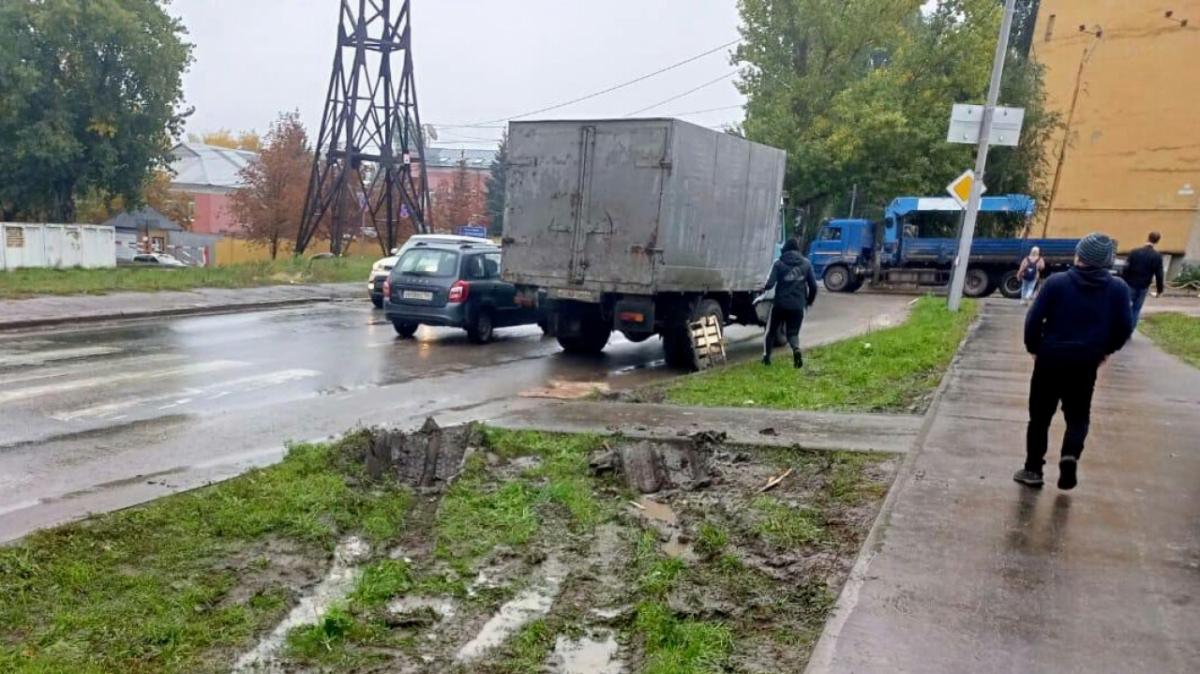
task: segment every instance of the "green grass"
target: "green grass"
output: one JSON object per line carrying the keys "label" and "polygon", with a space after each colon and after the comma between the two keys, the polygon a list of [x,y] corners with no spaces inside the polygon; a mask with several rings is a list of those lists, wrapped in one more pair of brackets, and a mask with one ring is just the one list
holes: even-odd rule
{"label": "green grass", "polygon": [[443,498],[435,525],[438,556],[465,567],[498,545],[521,547],[540,531],[543,520],[538,511],[544,507],[560,507],[567,513],[569,526],[578,531],[589,530],[605,518],[606,509],[595,497],[588,469],[588,455],[604,442],[599,436],[583,435],[568,436],[534,432],[487,429],[487,442],[492,451],[501,457],[533,456],[541,459],[536,467],[527,470],[517,479],[496,486],[488,477],[482,455],[471,457],[464,472]]}
{"label": "green grass", "polygon": [[799,547],[820,541],[828,536],[820,512],[809,508],[799,508],[787,505],[772,496],[760,496],[753,501],[752,506],[759,518],[754,530],[766,541],[777,548],[787,549]]}
{"label": "green grass", "polygon": [[682,559],[666,557],[659,553],[657,535],[649,530],[643,530],[636,544],[633,563],[638,601],[631,631],[633,636],[641,642],[646,658],[643,674],[699,674],[724,671],[733,647],[733,634],[728,626],[718,622],[688,619],[677,616],[667,605],[667,597],[677,586],[689,569]]}
{"label": "green grass", "polygon": [[275,260],[206,268],[196,267],[165,269],[138,267],[120,267],[113,269],[21,269],[0,273],[0,300],[44,295],[103,294],[118,291],[145,291],[188,290],[201,287],[230,288],[292,284],[366,281],[374,258],[360,257],[313,260],[288,257]]}
{"label": "green grass", "polygon": [[733,633],[727,626],[716,622],[680,618],[662,602],[648,601],[638,605],[635,621],[635,629],[643,641],[646,658],[643,674],[706,674],[726,671],[726,664],[733,649]]}
{"label": "green grass", "polygon": [[688,405],[880,412],[885,411],[904,412],[921,410],[956,352],[975,314],[976,305],[968,300],[959,313],[948,312],[942,299],[927,296],[917,301],[908,320],[902,325],[805,351],[805,367],[799,371],[791,368],[791,358],[781,358],[770,368],[755,362],[745,362],[678,379],[664,390],[667,402]]}
{"label": "green grass", "polygon": [[1177,313],[1157,313],[1142,316],[1138,328],[1165,351],[1196,367],[1200,367],[1200,318]]}
{"label": "green grass", "polygon": [[[377,545],[385,544],[402,532],[409,493],[397,487],[374,485],[368,490],[358,487],[359,473],[342,462],[347,445],[363,441],[355,434],[335,445],[296,445],[281,463],[214,486],[176,495],[136,508],[37,533],[0,550],[0,672],[98,674],[112,672],[226,672],[234,653],[245,648],[286,613],[296,589],[266,574],[271,566],[271,542],[308,561],[317,576],[324,572],[331,549],[347,532],[362,531]],[[233,594],[257,573],[263,573],[262,585],[248,598]],[[339,630],[337,615],[324,631]],[[361,522],[371,522],[370,532],[362,530]],[[379,583],[396,583],[385,574]],[[379,593],[365,593],[364,599],[373,600]]]}

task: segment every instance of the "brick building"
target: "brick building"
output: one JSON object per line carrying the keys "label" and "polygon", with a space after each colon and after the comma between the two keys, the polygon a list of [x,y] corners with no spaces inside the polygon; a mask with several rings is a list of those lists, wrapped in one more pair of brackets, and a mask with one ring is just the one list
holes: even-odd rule
{"label": "brick building", "polygon": [[192,232],[208,234],[237,234],[244,228],[233,215],[230,201],[233,192],[243,184],[238,172],[257,156],[254,152],[194,143],[180,143],[172,149],[175,158],[171,166],[175,174],[171,184],[171,191],[188,195],[192,203]]}
{"label": "brick building", "polygon": [[[444,148],[430,147],[427,151],[428,157],[426,169],[429,183],[429,190],[435,225],[439,230],[449,231],[458,225],[477,224],[488,224],[486,205],[487,180],[490,173],[491,166],[497,155],[497,150]],[[469,192],[470,215],[467,222],[445,222],[446,200],[454,185],[455,176],[461,167],[465,167],[468,176],[467,185]]]}

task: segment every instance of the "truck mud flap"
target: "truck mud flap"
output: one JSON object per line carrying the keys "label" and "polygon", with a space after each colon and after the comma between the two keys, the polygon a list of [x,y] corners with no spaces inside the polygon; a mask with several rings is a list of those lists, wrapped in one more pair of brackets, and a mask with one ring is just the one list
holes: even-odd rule
{"label": "truck mud flap", "polygon": [[721,324],[717,317],[712,315],[705,315],[700,320],[694,321],[689,324],[691,338],[693,343],[696,369],[703,370],[726,363],[726,353]]}

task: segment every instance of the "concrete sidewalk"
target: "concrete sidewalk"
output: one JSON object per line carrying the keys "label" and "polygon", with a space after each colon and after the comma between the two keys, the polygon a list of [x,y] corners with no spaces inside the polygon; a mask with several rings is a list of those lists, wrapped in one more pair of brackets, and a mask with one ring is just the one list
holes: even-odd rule
{"label": "concrete sidewalk", "polygon": [[657,440],[669,440],[703,431],[724,432],[732,443],[849,451],[908,452],[920,429],[922,417],[909,415],[809,412],[752,408],[721,408],[687,407],[659,404],[582,401],[570,401],[524,406],[487,422],[498,427],[577,433],[620,433],[628,437]]}
{"label": "concrete sidewalk", "polygon": [[944,395],[932,411],[926,434],[897,479],[880,520],[848,582],[807,670],[811,673],[1106,672],[1200,672],[1200,376],[1200,372],[1164,354],[1140,335],[1103,368],[1094,401],[1091,434],[1080,466],[1080,485],[1072,492],[1057,491],[1057,442],[1063,427],[1056,420],[1047,470],[1048,486],[1039,493],[1011,482],[1011,474],[1022,465],[1028,379],[1033,364],[1021,345],[1022,310],[1011,303],[986,303],[980,325],[950,372]]}
{"label": "concrete sidewalk", "polygon": [[343,299],[366,298],[365,283],[335,283],[307,285],[281,285],[233,289],[215,288],[199,288],[191,291],[119,292],[103,295],[46,296],[24,299],[0,301],[0,330],[7,330],[73,323],[204,313],[219,313]]}

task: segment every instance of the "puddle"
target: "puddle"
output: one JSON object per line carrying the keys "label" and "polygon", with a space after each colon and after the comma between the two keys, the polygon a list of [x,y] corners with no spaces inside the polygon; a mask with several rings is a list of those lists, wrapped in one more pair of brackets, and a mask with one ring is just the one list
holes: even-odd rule
{"label": "puddle", "polygon": [[673,527],[678,524],[677,516],[673,509],[668,505],[643,496],[639,499],[638,504],[645,516],[652,520],[658,521]]}
{"label": "puddle", "polygon": [[350,537],[338,545],[334,553],[334,560],[330,570],[310,594],[302,598],[285,619],[280,623],[250,651],[241,656],[234,665],[233,672],[271,673],[284,671],[276,656],[289,631],[296,627],[317,624],[331,605],[345,597],[350,591],[360,572],[359,564],[369,555],[370,546],[359,537]]}
{"label": "puddle", "polygon": [[596,608],[591,610],[592,614],[604,620],[611,620],[618,617],[628,610],[628,607],[614,607],[612,608]]}
{"label": "puddle", "polygon": [[549,557],[541,567],[542,579],[537,585],[520,593],[513,599],[504,604],[484,625],[475,637],[457,652],[456,661],[463,662],[477,659],[488,651],[500,645],[524,625],[547,614],[551,608],[560,590],[568,570],[557,558]]}
{"label": "puddle", "polygon": [[577,640],[560,635],[557,639],[551,661],[551,671],[560,674],[620,674],[624,671],[621,663],[617,656],[619,647],[612,632],[605,631],[590,637],[584,637]]}
{"label": "puddle", "polygon": [[563,400],[573,400],[585,398],[598,394],[602,395],[611,392],[608,384],[600,381],[594,382],[580,382],[551,380],[547,386],[520,392],[518,396],[528,398],[543,398]]}
{"label": "puddle", "polygon": [[678,518],[676,512],[668,505],[643,496],[636,502],[638,506],[638,512],[650,522],[666,540],[660,544],[660,550],[669,557],[689,559],[693,557],[691,546],[683,541],[678,526]]}
{"label": "puddle", "polygon": [[418,615],[425,611],[431,612],[440,619],[452,618],[456,612],[455,602],[449,599],[434,597],[414,596],[412,597],[404,597],[391,601],[387,607],[388,612],[398,617]]}

